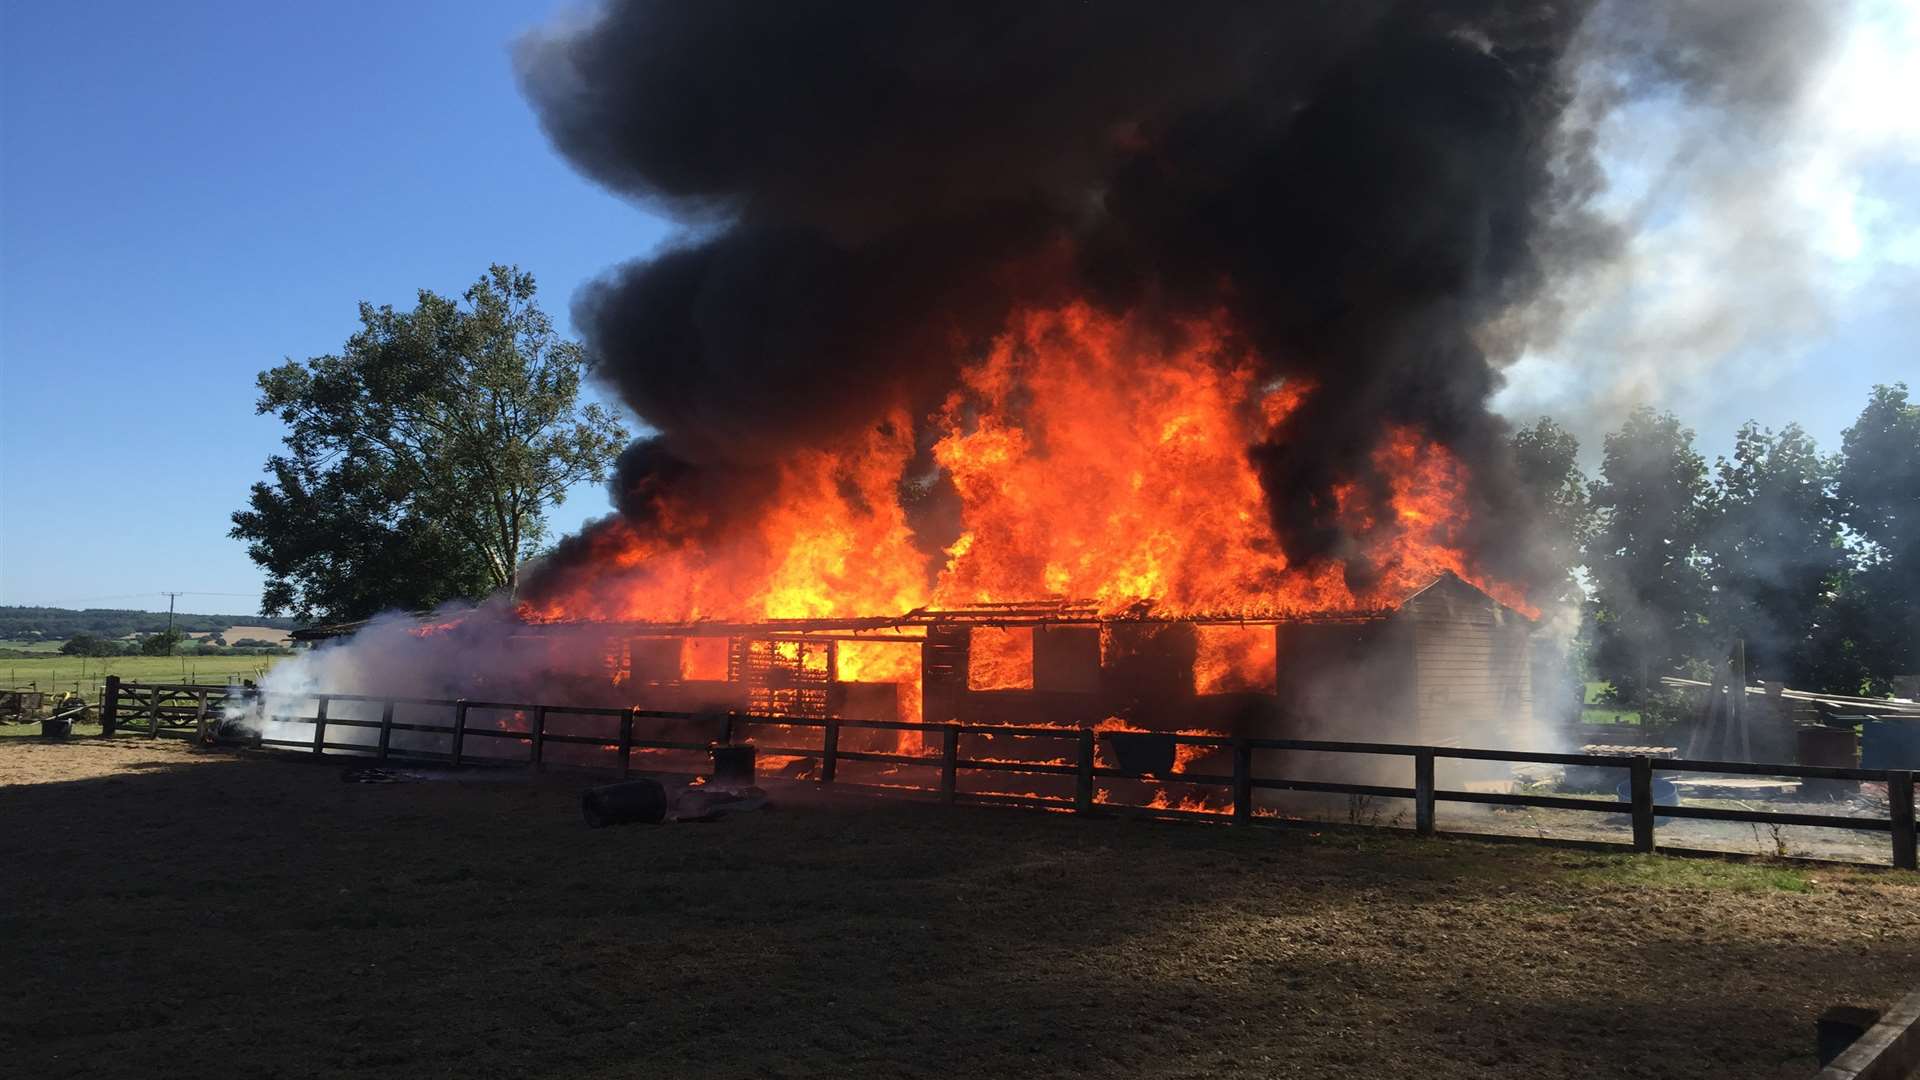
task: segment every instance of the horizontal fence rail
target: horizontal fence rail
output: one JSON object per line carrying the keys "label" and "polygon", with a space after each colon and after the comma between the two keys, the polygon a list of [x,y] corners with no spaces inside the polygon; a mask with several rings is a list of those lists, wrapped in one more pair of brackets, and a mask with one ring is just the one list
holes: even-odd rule
{"label": "horizontal fence rail", "polygon": [[[820,783],[836,783],[842,761],[937,769],[937,786],[892,784],[937,793],[946,802],[962,797],[956,778],[965,772],[1077,778],[1073,799],[965,792],[971,800],[1039,805],[1088,812],[1099,808],[1156,809],[1101,803],[1095,795],[1098,779],[1124,779],[1219,788],[1231,799],[1226,818],[1239,824],[1253,820],[1255,791],[1291,791],[1412,800],[1417,835],[1435,833],[1435,806],[1442,802],[1571,810],[1630,815],[1634,851],[1654,851],[1657,819],[1695,819],[1889,832],[1894,867],[1916,869],[1914,771],[1447,747],[1410,744],[1150,733],[1175,745],[1232,751],[1232,774],[1189,773],[1143,774],[1097,764],[1096,738],[1109,733],[1090,728],[911,722],[374,696],[353,694],[265,695],[257,689],[180,684],[133,684],[109,677],[101,706],[103,732],[111,736],[120,720],[142,719],[149,735],[159,735],[162,726],[192,727],[203,741],[219,728],[229,705],[251,713],[272,707],[269,723],[313,726],[310,739],[269,738],[257,727],[248,738],[253,745],[452,764],[466,764],[471,740],[514,740],[527,745],[526,765],[543,770],[552,743],[615,751],[620,775],[631,773],[635,751],[706,752],[713,740],[648,738],[642,726],[649,721],[722,722],[724,738],[768,727],[820,731],[818,747],[755,743],[765,757],[814,760]],[[1885,818],[1718,808],[1654,803],[1654,768],[1664,773],[1688,772],[1886,783],[1890,810]],[[1630,795],[1628,801],[1441,789],[1434,782],[1438,760],[1571,765],[1626,770]],[[1263,750],[1411,758],[1415,783],[1407,787],[1254,775],[1254,754]],[[959,742],[963,736],[1058,741],[1062,751],[1050,761],[961,756]],[[850,731],[919,732],[927,750],[919,754],[842,749],[843,734]],[[548,730],[555,717],[595,717],[614,721],[613,730],[599,736]],[[446,750],[394,747],[394,732],[435,735],[446,740]],[[400,707],[446,710],[445,723],[402,722],[395,718]],[[379,721],[329,714],[340,704],[379,705]],[[341,728],[377,731],[374,743],[329,741],[328,731]],[[476,726],[469,722],[475,712],[512,715],[516,726]]]}

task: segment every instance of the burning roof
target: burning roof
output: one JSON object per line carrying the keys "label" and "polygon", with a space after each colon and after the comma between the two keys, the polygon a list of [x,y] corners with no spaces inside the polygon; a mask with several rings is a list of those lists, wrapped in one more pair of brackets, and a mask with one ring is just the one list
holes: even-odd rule
{"label": "burning roof", "polygon": [[[563,632],[590,627],[642,636],[727,637],[774,637],[815,634],[861,635],[883,641],[886,635],[917,635],[930,626],[1017,627],[1084,626],[1124,623],[1176,623],[1255,626],[1302,623],[1369,622],[1390,617],[1399,607],[1430,590],[1451,584],[1485,596],[1485,592],[1445,571],[1430,582],[1390,605],[1361,608],[1318,608],[1225,612],[1176,612],[1161,609],[1150,601],[1138,601],[1113,611],[1093,601],[1051,597],[949,608],[918,608],[901,613],[844,617],[774,618],[753,621],[699,620],[695,621],[526,619],[522,608],[522,633]],[[367,625],[366,621],[308,626],[292,632],[294,640],[313,641],[349,636]],[[418,614],[416,632],[423,635],[453,630],[460,625],[462,615]]]}

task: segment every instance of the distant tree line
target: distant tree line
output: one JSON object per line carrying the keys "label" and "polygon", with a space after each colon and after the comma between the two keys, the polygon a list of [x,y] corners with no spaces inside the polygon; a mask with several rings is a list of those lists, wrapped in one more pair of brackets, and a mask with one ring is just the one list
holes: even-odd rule
{"label": "distant tree line", "polygon": [[1920,412],[1904,384],[1876,387],[1836,453],[1824,454],[1797,423],[1775,432],[1749,422],[1738,431],[1732,454],[1709,464],[1694,446],[1694,434],[1672,414],[1641,407],[1605,438],[1597,479],[1582,475],[1575,437],[1546,417],[1513,437],[1521,474],[1544,527],[1547,555],[1564,573],[1558,596],[1585,609],[1578,656],[1593,677],[1610,682],[1616,700],[1635,705],[1658,701],[1662,675],[1703,674],[1738,640],[1745,642],[1748,676],[1831,693],[1884,694],[1895,676],[1920,671]]}
{"label": "distant tree line", "polygon": [[84,632],[75,635],[62,644],[60,652],[66,655],[93,657],[193,655],[206,656],[258,655],[283,655],[292,651],[277,642],[254,638],[243,638],[229,642],[217,635],[194,640],[180,631],[162,631],[129,640],[108,639]]}
{"label": "distant tree line", "polygon": [[[62,641],[81,634],[110,639],[158,633],[167,630],[169,620],[167,613],[116,609],[75,609],[27,606],[0,606],[0,640],[15,641],[31,640]],[[254,615],[214,615],[181,613],[173,616],[173,628],[186,633],[221,633],[236,625],[291,629],[298,625],[297,620]]]}

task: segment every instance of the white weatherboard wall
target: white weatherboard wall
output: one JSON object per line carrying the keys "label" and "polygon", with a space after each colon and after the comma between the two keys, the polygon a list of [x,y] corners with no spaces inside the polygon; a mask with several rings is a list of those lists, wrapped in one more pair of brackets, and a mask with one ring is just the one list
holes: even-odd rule
{"label": "white weatherboard wall", "polygon": [[[1532,741],[1531,622],[1460,579],[1448,574],[1406,601],[1394,618],[1412,637],[1414,723],[1409,741],[1438,746],[1508,748],[1529,746]],[[1455,782],[1476,786],[1504,783],[1510,767],[1506,765],[1442,761],[1436,777],[1443,787]]]}

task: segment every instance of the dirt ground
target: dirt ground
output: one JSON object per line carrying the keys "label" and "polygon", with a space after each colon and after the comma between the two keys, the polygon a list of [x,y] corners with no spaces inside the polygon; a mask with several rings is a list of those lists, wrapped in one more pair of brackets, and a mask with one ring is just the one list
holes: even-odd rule
{"label": "dirt ground", "polygon": [[0,1059],[23,1076],[144,1076],[1257,1077],[1807,1077],[1813,1070],[1813,1017],[1834,1002],[1886,1005],[1920,981],[1920,876],[1883,871],[1629,856],[1366,832],[1251,829],[819,797],[716,823],[587,830],[578,813],[579,778],[525,776],[382,785],[342,784],[338,766],[127,739],[50,745],[22,739],[0,743]]}

